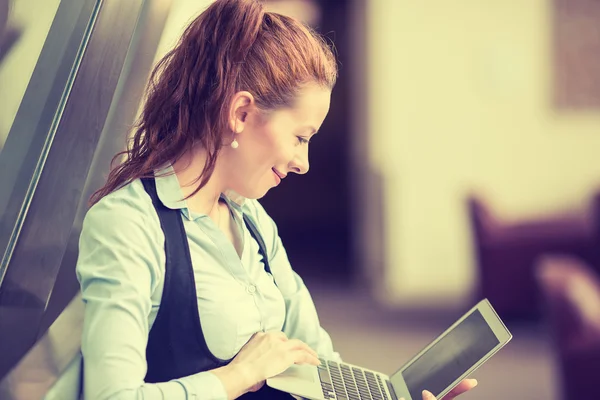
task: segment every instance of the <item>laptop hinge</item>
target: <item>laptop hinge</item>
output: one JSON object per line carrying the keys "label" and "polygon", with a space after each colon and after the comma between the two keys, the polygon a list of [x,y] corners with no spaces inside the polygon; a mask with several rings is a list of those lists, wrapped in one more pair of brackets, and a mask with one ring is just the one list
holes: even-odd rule
{"label": "laptop hinge", "polygon": [[398,400],[393,387],[390,380],[388,379],[386,379],[386,383],[388,387],[388,390],[391,396],[392,396],[392,400]]}

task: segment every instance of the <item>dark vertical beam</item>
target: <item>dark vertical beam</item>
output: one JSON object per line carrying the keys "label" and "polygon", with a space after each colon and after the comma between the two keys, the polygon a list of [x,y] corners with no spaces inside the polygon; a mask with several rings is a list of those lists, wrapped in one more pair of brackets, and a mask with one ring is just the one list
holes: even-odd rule
{"label": "dark vertical beam", "polygon": [[310,163],[310,173],[300,176],[291,173],[284,184],[269,192],[261,202],[276,222],[290,260],[295,270],[304,278],[348,283],[355,276],[350,252],[351,228],[350,189],[348,169],[350,153],[350,100],[349,96],[351,83],[347,66],[353,61],[349,56],[353,46],[348,40],[352,27],[348,23],[349,0],[317,0],[321,15],[319,25],[312,28],[325,36],[335,45],[340,73],[332,95],[329,113],[310,147],[309,155]]}

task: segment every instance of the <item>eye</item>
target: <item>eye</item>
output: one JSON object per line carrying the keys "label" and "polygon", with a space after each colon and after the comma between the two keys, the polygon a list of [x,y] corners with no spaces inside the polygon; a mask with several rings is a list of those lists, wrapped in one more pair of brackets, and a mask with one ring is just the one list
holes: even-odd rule
{"label": "eye", "polygon": [[300,136],[298,136],[297,139],[298,139],[298,143],[301,144],[307,144],[311,141],[310,140]]}

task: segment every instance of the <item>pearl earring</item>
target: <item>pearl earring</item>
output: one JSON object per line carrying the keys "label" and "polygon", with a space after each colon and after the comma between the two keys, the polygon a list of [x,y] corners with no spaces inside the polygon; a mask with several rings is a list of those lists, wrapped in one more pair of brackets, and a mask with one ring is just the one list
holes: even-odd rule
{"label": "pearl earring", "polygon": [[237,149],[239,146],[239,145],[238,141],[234,138],[234,140],[232,141],[230,145],[233,149]]}

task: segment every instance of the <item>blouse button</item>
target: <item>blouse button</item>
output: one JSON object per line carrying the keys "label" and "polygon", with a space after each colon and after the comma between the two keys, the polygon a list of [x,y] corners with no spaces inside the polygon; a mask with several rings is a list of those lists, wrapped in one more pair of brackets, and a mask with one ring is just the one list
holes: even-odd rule
{"label": "blouse button", "polygon": [[247,292],[251,294],[254,294],[256,291],[256,286],[254,285],[249,285],[247,288]]}

